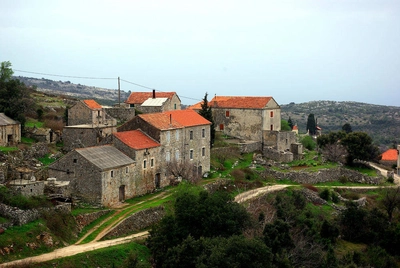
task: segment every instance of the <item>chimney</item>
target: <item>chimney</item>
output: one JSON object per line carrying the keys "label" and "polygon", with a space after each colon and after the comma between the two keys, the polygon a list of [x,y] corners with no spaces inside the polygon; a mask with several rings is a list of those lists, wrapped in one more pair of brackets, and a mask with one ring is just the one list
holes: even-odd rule
{"label": "chimney", "polygon": [[156,97],[155,93],[155,89],[154,88],[152,92],[153,94],[152,98],[155,99]]}

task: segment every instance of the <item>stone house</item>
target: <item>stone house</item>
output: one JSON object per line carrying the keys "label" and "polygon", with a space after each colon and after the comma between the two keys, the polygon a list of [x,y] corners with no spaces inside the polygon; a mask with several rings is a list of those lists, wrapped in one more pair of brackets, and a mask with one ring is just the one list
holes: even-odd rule
{"label": "stone house", "polygon": [[68,110],[68,126],[63,127],[63,135],[64,149],[67,151],[78,148],[110,144],[112,140],[112,133],[116,131],[117,120],[107,114],[106,109],[104,108],[94,100],[83,100],[78,102]]}
{"label": "stone house", "polygon": [[115,126],[117,121],[106,113],[104,108],[94,100],[81,100],[68,110],[68,126],[77,125],[81,125],[85,124],[94,126],[103,124],[104,125],[110,125]]}
{"label": "stone house", "polygon": [[128,98],[125,102],[129,107],[134,108],[144,113],[148,113],[163,112],[171,110],[181,110],[181,102],[176,92],[157,92],[156,93],[154,89],[152,92],[132,92]]}
{"label": "stone house", "polygon": [[210,170],[210,127],[211,123],[193,110],[176,110],[160,113],[142,114],[138,115],[134,118],[118,128],[118,132],[140,129],[156,141],[161,144],[161,152],[157,159],[161,164],[161,174],[170,175],[167,166],[173,161],[190,164],[194,166],[194,171],[200,174],[204,174]]}
{"label": "stone house", "polygon": [[400,145],[398,145],[397,148],[397,174],[400,175],[400,152],[399,154],[400,150]]}
{"label": "stone house", "polygon": [[140,194],[140,189],[136,187],[134,172],[135,168],[135,161],[111,145],[75,149],[48,166],[49,177],[56,178],[57,181],[69,181],[69,185],[73,199],[80,199],[85,202],[107,206],[111,206]]}
{"label": "stone house", "polygon": [[10,118],[3,113],[0,113],[0,146],[14,146],[18,144],[21,140],[21,127],[20,123]]}
{"label": "stone house", "polygon": [[[275,160],[288,162],[293,160],[294,155],[298,156],[302,154],[302,146],[290,146],[296,143],[296,136],[295,132],[289,131],[281,131],[281,109],[277,102],[271,97],[237,96],[216,96],[208,103],[212,110],[215,126],[215,130],[243,141],[252,141],[259,144],[253,147],[263,151],[266,156],[270,156]],[[200,110],[202,102],[200,102],[188,108],[195,110]],[[290,151],[296,147],[295,153]]]}
{"label": "stone house", "polygon": [[138,194],[144,194],[152,191],[157,188],[164,187],[170,184],[162,170],[163,165],[160,160],[161,148],[162,150],[161,144],[156,141],[139,129],[137,130],[118,132],[114,133],[114,138],[113,143],[115,147],[131,158],[136,162],[136,169],[134,170],[135,184],[136,189],[138,189]]}
{"label": "stone house", "polygon": [[397,165],[398,157],[398,150],[396,149],[388,149],[388,150],[381,154],[381,158],[379,162],[382,164],[390,167],[394,165]]}

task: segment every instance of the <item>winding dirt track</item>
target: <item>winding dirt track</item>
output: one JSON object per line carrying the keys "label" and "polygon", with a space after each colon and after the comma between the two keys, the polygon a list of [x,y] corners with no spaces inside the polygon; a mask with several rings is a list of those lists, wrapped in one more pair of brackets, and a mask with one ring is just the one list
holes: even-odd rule
{"label": "winding dirt track", "polygon": [[[0,264],[0,267],[6,267],[14,265],[18,265],[30,263],[38,263],[60,258],[72,256],[81,253],[86,252],[130,242],[138,239],[142,239],[146,238],[150,234],[146,231],[124,237],[111,240],[101,241],[96,241],[96,240],[86,244],[78,245],[77,244],[58,249],[52,252],[36,256],[14,261],[6,263]],[[241,203],[251,199],[268,192],[278,191],[290,186],[291,185],[271,185],[247,191],[236,196],[235,199],[236,202]],[[387,171],[375,165],[371,164],[375,168],[379,170],[383,176],[387,177]],[[394,177],[396,186],[400,185],[400,176],[395,174]],[[363,187],[345,187],[348,188],[378,188],[382,186],[365,186]]]}

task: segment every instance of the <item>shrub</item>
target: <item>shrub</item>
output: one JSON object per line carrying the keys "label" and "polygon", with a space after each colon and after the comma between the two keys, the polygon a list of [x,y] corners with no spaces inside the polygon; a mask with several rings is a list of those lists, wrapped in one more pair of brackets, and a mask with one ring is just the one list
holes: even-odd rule
{"label": "shrub", "polygon": [[327,201],[331,200],[330,199],[330,195],[331,196],[330,192],[328,188],[325,188],[319,195],[321,198]]}
{"label": "shrub", "polygon": [[392,177],[388,177],[387,180],[388,183],[394,183],[394,178]]}
{"label": "shrub", "polygon": [[235,180],[242,180],[244,179],[246,174],[245,173],[242,169],[235,169],[231,171],[230,174]]}
{"label": "shrub", "polygon": [[307,136],[304,137],[301,141],[302,145],[307,149],[311,151],[315,149],[316,147],[316,143],[313,139],[312,137],[307,135]]}

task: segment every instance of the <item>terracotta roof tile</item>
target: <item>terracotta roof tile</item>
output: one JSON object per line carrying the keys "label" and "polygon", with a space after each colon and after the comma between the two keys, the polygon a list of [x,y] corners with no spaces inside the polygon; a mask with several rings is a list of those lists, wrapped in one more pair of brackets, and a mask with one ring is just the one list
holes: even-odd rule
{"label": "terracotta roof tile", "polygon": [[146,134],[140,130],[135,130],[131,131],[118,132],[114,133],[115,138],[116,137],[122,142],[128,146],[134,149],[138,150],[157,147],[161,145]]}
{"label": "terracotta roof tile", "polygon": [[[215,96],[210,102],[209,100],[209,105],[212,107],[227,108],[260,109],[264,108],[273,97],[264,97],[242,96]],[[202,100],[201,102],[195,104],[189,107],[189,109],[197,110],[201,109]]]}
{"label": "terracotta roof tile", "polygon": [[[140,104],[147,100],[148,99],[153,97],[153,93],[151,92],[132,92],[128,98],[125,102],[125,103],[132,104]],[[167,98],[172,99],[172,97],[177,93],[173,92],[155,92],[156,98]]]}
{"label": "terracotta roof tile", "polygon": [[386,161],[397,161],[398,157],[398,153],[397,149],[390,149],[388,150],[383,153],[382,152],[382,156],[381,160]]}
{"label": "terracotta roof tile", "polygon": [[83,100],[84,103],[91,109],[100,109],[103,107],[99,104],[94,100]]}
{"label": "terracotta roof tile", "polygon": [[174,128],[179,128],[211,124],[210,122],[193,110],[185,109],[187,110],[179,110],[167,111],[162,113],[142,114],[139,115],[142,119],[151,124],[159,129],[164,130]]}

